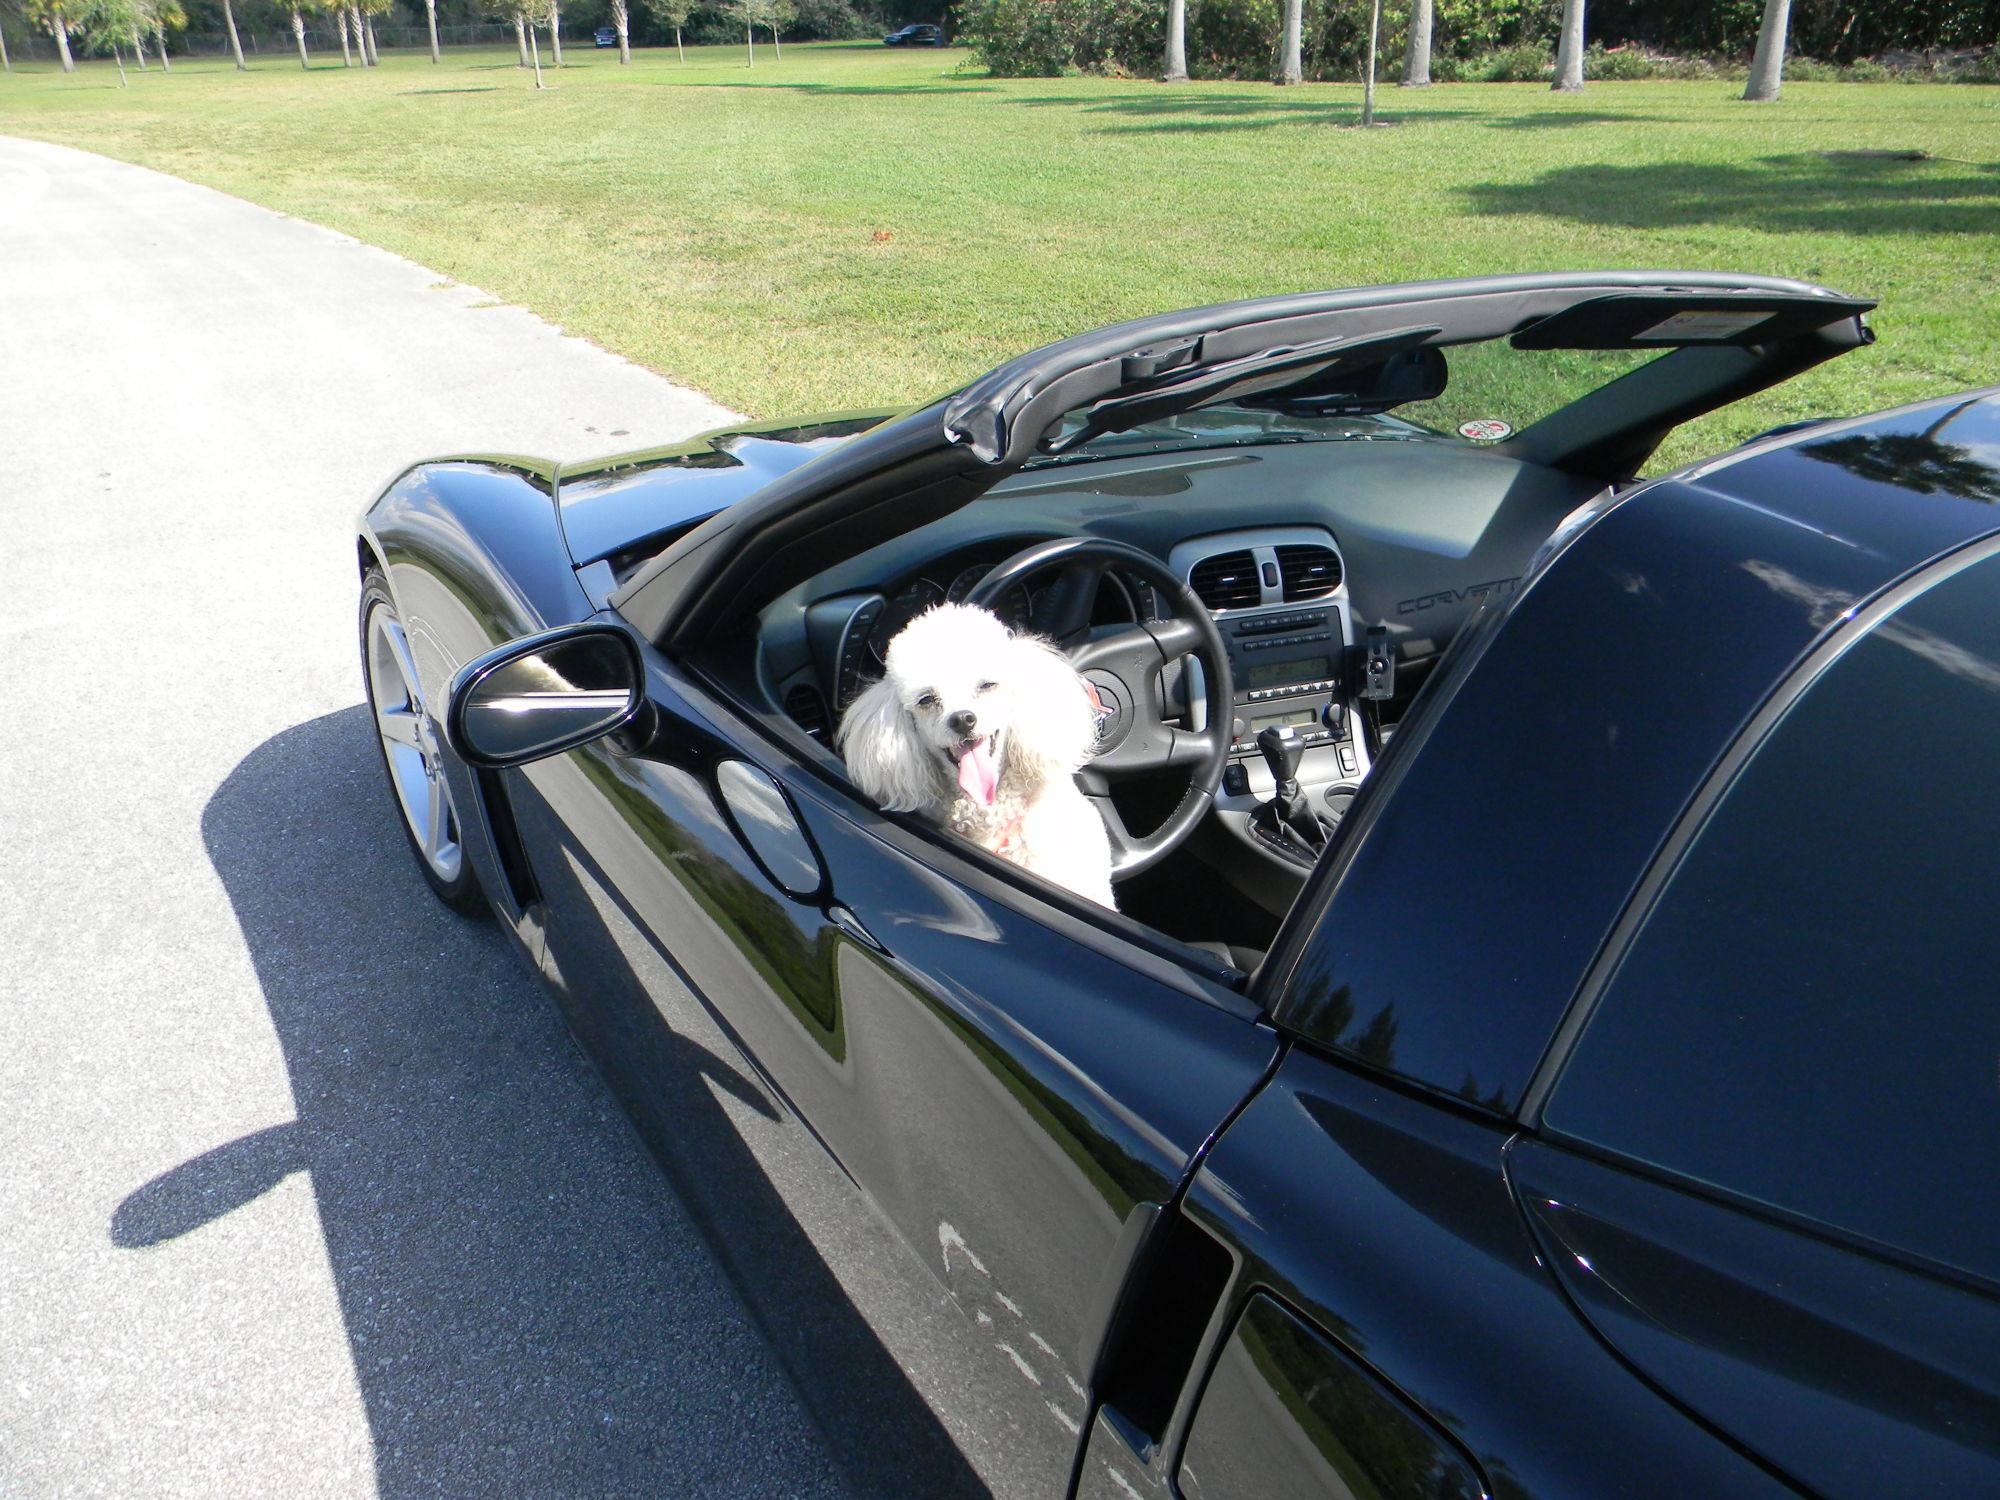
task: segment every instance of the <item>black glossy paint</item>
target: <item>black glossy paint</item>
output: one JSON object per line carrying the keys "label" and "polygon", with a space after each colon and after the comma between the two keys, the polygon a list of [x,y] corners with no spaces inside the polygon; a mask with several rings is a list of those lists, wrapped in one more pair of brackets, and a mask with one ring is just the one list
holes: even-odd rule
{"label": "black glossy paint", "polygon": [[[1851,608],[1940,552],[2000,529],[2000,402],[1948,403],[1788,435],[1631,494],[1572,540],[1516,600],[1494,600],[1476,650],[1460,650],[1397,736],[1261,977],[1259,995],[1298,1036],[1268,1075],[1280,1038],[1249,1002],[1112,921],[1083,915],[860,805],[830,767],[715,693],[719,645],[698,632],[647,656],[649,708],[631,730],[517,771],[453,775],[480,877],[665,1162],[684,1161],[689,1093],[716,1085],[766,1107],[672,1032],[673,1005],[705,1003],[781,1101],[797,1113],[994,1344],[993,1379],[959,1414],[1040,1494],[1089,1496],[1168,1495],[1188,1455],[1260,1448],[1247,1413],[1275,1400],[1306,1434],[1365,1410],[1340,1450],[1423,1455],[1441,1485],[1459,1462],[1496,1496],[1977,1494],[1995,1490],[1991,1288],[1912,1281],[1908,1271],[1532,1139],[1517,1108],[1586,968],[1689,797],[1787,670]],[[462,664],[506,640],[590,616],[563,539],[616,550],[689,524],[739,469],[769,462],[760,494],[682,537],[628,589],[650,633],[734,617],[726,589],[785,578],[836,532],[856,550],[978,494],[977,456],[939,448],[935,409],[798,462],[782,440],[737,437],[723,464],[619,461],[571,475],[520,460],[451,461],[410,471],[364,518],[363,546],[386,565],[430,695]],[[769,1183],[738,1170],[724,1190],[747,1204],[750,1245],[724,1249],[748,1286],[796,1278],[832,1319],[779,1346],[839,1448],[894,1469],[893,1494],[976,1494],[979,1484],[814,1259]],[[770,779],[779,800],[725,805],[714,778],[726,759]],[[762,810],[785,849],[757,857],[742,821]],[[699,1138],[726,1173],[741,1166],[725,1129]],[[508,839],[531,873],[509,882],[499,848]]]}
{"label": "black glossy paint", "polygon": [[[1664,481],[1634,493],[1579,535],[1493,624],[1475,661],[1464,653],[1434,689],[1428,716],[1404,727],[1391,798],[1370,786],[1321,878],[1320,913],[1276,1011],[1281,1022],[1370,1064],[1506,1115],[1513,1110],[1589,963],[1674,818],[1777,680],[1847,611],[1938,551],[2000,527],[2000,512],[1990,503],[1866,484],[1846,470],[1781,449],[1684,480]],[[1855,426],[1862,442],[1937,424],[1956,404]],[[1413,913],[1446,912],[1450,942],[1425,941]],[[1967,437],[1995,428],[1958,416]]]}
{"label": "black glossy paint", "polygon": [[704,435],[687,444],[561,467],[558,472],[560,515],[567,545],[579,567],[650,544],[657,550],[667,537],[713,515],[830,448],[894,414],[887,412],[829,414],[807,420],[737,426]]}
{"label": "black glossy paint", "polygon": [[[1502,1160],[1509,1129],[1446,1103],[1411,1096],[1336,1063],[1294,1048],[1275,1077],[1208,1155],[1184,1205],[1194,1222],[1229,1248],[1238,1265],[1191,1374],[1199,1378],[1218,1357],[1239,1314],[1260,1289],[1294,1309],[1370,1376],[1409,1401],[1476,1462],[1493,1494],[1502,1497],[1788,1497],[1795,1493],[1661,1401],[1578,1321],[1547,1272],[1509,1191]],[[1162,1495],[1182,1456],[1197,1384],[1191,1380],[1164,1443],[1150,1463],[1141,1462],[1107,1425],[1095,1428],[1085,1466],[1084,1496]]]}
{"label": "black glossy paint", "polygon": [[655,729],[635,755],[595,746],[527,768],[512,797],[550,909],[550,949],[566,991],[613,1012],[642,1013],[649,999],[632,977],[631,944],[652,943],[718,1015],[764,1074],[995,1343],[998,1404],[1043,1492],[1060,1493],[1072,1462],[1104,1313],[1123,1267],[1113,1253],[1134,1212],[1170,1198],[1195,1151],[1264,1068],[1275,1042],[1238,998],[1134,952],[1123,960],[1068,938],[1006,886],[980,887],[929,870],[867,815],[782,758],[769,755],[828,878],[810,903],[787,899],[721,814],[714,781],[719,762],[755,739],[739,724],[725,738],[704,701],[666,662],[654,663]]}
{"label": "black glossy paint", "polygon": [[1994,1494],[2000,1470],[2000,1301],[1818,1237],[1538,1142],[1524,1142],[1512,1155],[1513,1178],[1552,1267],[1584,1313],[1617,1350],[1669,1394],[1718,1428],[1738,1436],[1819,1495],[1959,1497]]}

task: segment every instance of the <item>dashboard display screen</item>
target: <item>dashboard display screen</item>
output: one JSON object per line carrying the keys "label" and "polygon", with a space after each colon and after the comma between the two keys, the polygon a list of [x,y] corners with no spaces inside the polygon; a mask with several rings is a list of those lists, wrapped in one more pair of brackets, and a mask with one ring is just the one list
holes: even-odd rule
{"label": "dashboard display screen", "polygon": [[1267,727],[1282,726],[1304,727],[1318,725],[1318,712],[1309,706],[1296,709],[1276,714],[1252,718],[1249,722],[1249,734],[1253,736]]}
{"label": "dashboard display screen", "polygon": [[1253,665],[1248,668],[1244,685],[1253,690],[1294,682],[1312,681],[1332,677],[1332,665],[1329,657],[1321,655],[1316,657],[1298,658]]}

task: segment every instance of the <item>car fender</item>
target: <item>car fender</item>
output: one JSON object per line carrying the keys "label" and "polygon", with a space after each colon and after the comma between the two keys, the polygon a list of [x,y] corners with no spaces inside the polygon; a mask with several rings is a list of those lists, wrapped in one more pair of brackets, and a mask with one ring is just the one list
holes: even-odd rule
{"label": "car fender", "polygon": [[[508,457],[460,457],[422,463],[400,474],[366,510],[360,520],[359,566],[380,565],[405,630],[428,712],[441,726],[452,677],[464,664],[511,640],[585,619],[594,611],[572,568],[555,508],[555,466],[537,460]],[[447,748],[444,769],[459,816],[461,838],[488,898],[534,957],[541,937],[522,863],[514,856],[512,822],[497,775],[471,768]]]}

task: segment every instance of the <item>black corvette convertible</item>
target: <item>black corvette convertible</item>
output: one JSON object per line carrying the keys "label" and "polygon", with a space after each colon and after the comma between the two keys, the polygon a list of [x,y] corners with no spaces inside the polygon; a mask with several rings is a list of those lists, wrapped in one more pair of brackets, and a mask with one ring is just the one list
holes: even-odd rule
{"label": "black corvette convertible", "polygon": [[[1870,342],[1867,302],[1794,281],[1700,273],[1598,273],[1455,281],[1274,298],[1120,324],[1032,352],[921,410],[756,426],[578,467],[490,455],[419,464],[368,507],[358,541],[364,669],[389,779],[423,875],[448,903],[496,912],[636,1113],[674,1116],[645,1069],[666,988],[694,996],[887,1221],[993,1342],[993,1443],[1051,1497],[2000,1495],[1999,929],[1988,900],[2000,823],[2000,394],[1975,394],[1870,417],[1797,424],[1665,477],[1641,477],[1676,426]],[[1111,834],[1120,910],[1108,911],[856,791],[831,735],[903,623],[944,600],[973,602],[1062,646],[1102,696],[1098,749],[1078,780]]]}

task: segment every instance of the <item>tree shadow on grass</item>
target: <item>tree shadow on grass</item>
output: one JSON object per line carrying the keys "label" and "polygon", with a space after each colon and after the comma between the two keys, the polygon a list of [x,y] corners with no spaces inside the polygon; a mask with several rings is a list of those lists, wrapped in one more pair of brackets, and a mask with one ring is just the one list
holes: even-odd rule
{"label": "tree shadow on grass", "polygon": [[[983,1491],[772,1187],[724,1108],[725,1099],[771,1117],[775,1108],[741,1067],[650,1015],[648,1074],[673,1104],[674,1140],[663,1144],[677,1202],[599,1078],[569,1044],[557,1011],[493,926],[447,915],[417,878],[382,784],[368,712],[359,706],[286,731],[257,748],[221,784],[203,812],[203,838],[245,938],[284,1056],[298,1118],[216,1147],[136,1188],[111,1217],[112,1242],[135,1252],[199,1230],[301,1171],[308,1175],[371,1436],[379,1494],[596,1497],[645,1493],[751,1496],[776,1493],[968,1495]],[[722,1256],[770,1341],[755,1337],[695,1226],[752,1247]],[[817,1440],[775,1375],[775,1349],[823,1429]]]}
{"label": "tree shadow on grass", "polygon": [[1476,184],[1459,190],[1468,209],[1483,215],[1557,217],[1585,223],[1643,229],[1722,224],[1782,233],[1906,234],[2000,234],[2000,166],[1931,161],[1801,155],[1769,156],[1756,165],[1707,163],[1591,164],[1551,169],[1529,182]]}
{"label": "tree shadow on grass", "polygon": [[[1194,93],[1177,90],[1115,98],[1084,96],[1019,96],[1006,102],[1033,108],[1069,107],[1081,114],[1119,116],[1135,119],[1135,123],[1105,126],[1105,134],[1176,133],[1213,133],[1260,130],[1289,125],[1358,126],[1361,104],[1359,94],[1335,98],[1298,94],[1262,99],[1233,94]],[[1404,113],[1377,108],[1376,125],[1409,125],[1475,115],[1477,111],[1436,109]]]}
{"label": "tree shadow on grass", "polygon": [[[929,84],[839,85],[804,81],[790,82],[743,81],[704,83],[696,86],[719,89],[789,91],[831,97],[933,96],[937,95],[991,93],[993,88],[987,85],[945,83]],[[675,86],[670,79],[661,81],[662,86]]]}
{"label": "tree shadow on grass", "polygon": [[1672,121],[1670,117],[1637,116],[1630,114],[1587,111],[1544,110],[1487,121],[1489,128],[1522,130],[1559,129],[1601,124],[1631,124],[1642,120],[1648,125]]}

